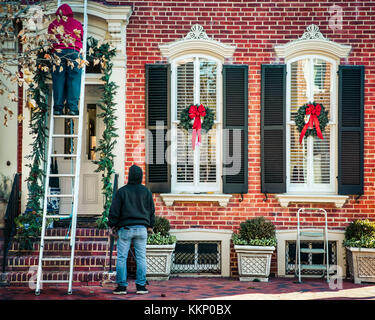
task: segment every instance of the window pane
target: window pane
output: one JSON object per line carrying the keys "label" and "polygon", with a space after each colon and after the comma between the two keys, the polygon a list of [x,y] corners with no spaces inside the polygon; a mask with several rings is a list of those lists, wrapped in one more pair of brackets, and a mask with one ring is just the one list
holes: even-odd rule
{"label": "window pane", "polygon": [[202,134],[202,143],[200,147],[200,182],[216,182],[216,129],[212,128],[208,133]]}
{"label": "window pane", "polygon": [[194,103],[194,65],[193,60],[189,62],[182,62],[177,68],[177,119],[179,119],[180,112],[184,109],[190,105]]}
{"label": "window pane", "polygon": [[291,128],[291,133],[290,156],[290,167],[291,183],[306,183],[307,175],[307,140],[308,139],[304,138],[301,145],[299,142],[299,138],[300,134],[296,126],[292,125]]}
{"label": "window pane", "polygon": [[194,182],[194,152],[193,154],[191,139],[192,141],[192,136],[191,132],[189,133],[184,129],[178,125],[177,136],[177,182]]}
{"label": "window pane", "polygon": [[310,70],[308,61],[310,60],[306,59],[296,61],[291,64],[291,113],[290,117],[291,121],[294,121],[295,117],[300,106],[308,102],[309,88],[308,84],[310,75],[309,76]]}
{"label": "window pane", "polygon": [[329,126],[327,126],[324,133],[324,140],[314,136],[313,158],[314,172],[314,183],[329,184],[330,182],[330,130]]}
{"label": "window pane", "polygon": [[[324,140],[314,137],[313,157],[314,171],[314,183],[330,184],[330,129],[328,125],[323,134]],[[330,112],[331,96],[331,64],[321,59],[314,59],[314,101],[318,103],[322,103],[327,111]]]}
{"label": "window pane", "polygon": [[87,107],[87,117],[86,138],[86,153],[89,161],[90,160],[96,160],[96,137],[97,139],[96,130],[96,121],[97,115],[96,104],[88,104]]}
{"label": "window pane", "polygon": [[327,111],[330,112],[331,96],[331,91],[330,93],[331,85],[331,64],[323,60],[319,59],[314,59],[314,85],[313,100],[317,103],[322,103]]}
{"label": "window pane", "polygon": [[200,101],[206,108],[210,108],[216,114],[216,78],[217,66],[215,62],[204,59],[200,59]]}

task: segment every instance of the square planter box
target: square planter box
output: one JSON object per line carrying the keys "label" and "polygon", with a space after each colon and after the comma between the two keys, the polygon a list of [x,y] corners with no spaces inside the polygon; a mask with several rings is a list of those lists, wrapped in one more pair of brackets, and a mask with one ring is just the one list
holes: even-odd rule
{"label": "square planter box", "polygon": [[235,245],[234,248],[237,254],[238,259],[238,263],[239,281],[252,281],[256,279],[263,282],[268,282],[268,278],[270,273],[271,258],[275,247],[271,246],[253,246]]}
{"label": "square planter box", "polygon": [[172,261],[172,255],[175,248],[175,244],[170,245],[147,245],[146,248],[147,273],[147,279],[152,280],[168,280],[170,276],[171,265]]}
{"label": "square planter box", "polygon": [[375,282],[375,249],[369,248],[365,248],[347,247],[347,259],[350,275],[356,284],[360,284],[362,282]]}

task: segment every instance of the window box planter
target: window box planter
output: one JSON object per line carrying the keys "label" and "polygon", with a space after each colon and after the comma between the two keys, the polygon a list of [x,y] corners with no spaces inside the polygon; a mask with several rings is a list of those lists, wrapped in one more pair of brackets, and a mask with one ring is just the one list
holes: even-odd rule
{"label": "window box planter", "polygon": [[147,280],[168,280],[170,276],[172,257],[176,243],[169,245],[147,245],[146,248],[147,275]]}
{"label": "window box planter", "polygon": [[346,247],[347,255],[347,261],[351,278],[354,280],[354,283],[359,284],[362,282],[375,282],[375,249],[373,248]]}
{"label": "window box planter", "polygon": [[237,254],[238,262],[239,281],[252,281],[256,280],[264,282],[268,282],[268,278],[270,273],[271,258],[275,248],[274,246],[255,246],[239,245],[235,245],[234,248]]}

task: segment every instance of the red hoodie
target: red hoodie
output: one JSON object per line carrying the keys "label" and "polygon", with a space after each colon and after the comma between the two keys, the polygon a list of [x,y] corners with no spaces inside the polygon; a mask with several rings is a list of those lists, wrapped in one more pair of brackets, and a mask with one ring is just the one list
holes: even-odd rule
{"label": "red hoodie", "polygon": [[[56,34],[57,41],[53,45],[54,49],[73,49],[79,52],[82,48],[83,32],[83,28],[81,23],[77,20],[73,18],[73,13],[71,7],[67,4],[63,4],[56,10],[56,16],[60,17],[59,21],[56,19],[52,21],[48,28],[48,34]],[[67,46],[61,42],[60,44],[61,36],[58,34],[53,32],[52,29],[61,25],[64,27],[64,32],[72,37],[76,39],[75,44],[71,43]],[[80,30],[80,34],[77,35],[73,30]],[[62,18],[64,15],[67,19],[65,22]]]}

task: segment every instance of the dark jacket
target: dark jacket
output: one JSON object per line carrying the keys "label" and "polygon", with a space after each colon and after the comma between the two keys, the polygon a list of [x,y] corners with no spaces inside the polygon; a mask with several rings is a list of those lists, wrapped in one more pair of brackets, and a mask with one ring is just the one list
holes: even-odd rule
{"label": "dark jacket", "polygon": [[134,225],[143,225],[152,228],[155,222],[155,210],[154,203],[151,191],[142,184],[143,173],[141,168],[135,165],[132,165],[129,170],[128,183],[117,191],[111,205],[108,220],[108,225],[111,227],[115,227],[119,228]]}

